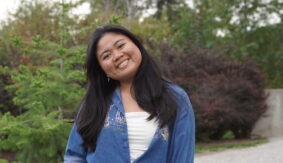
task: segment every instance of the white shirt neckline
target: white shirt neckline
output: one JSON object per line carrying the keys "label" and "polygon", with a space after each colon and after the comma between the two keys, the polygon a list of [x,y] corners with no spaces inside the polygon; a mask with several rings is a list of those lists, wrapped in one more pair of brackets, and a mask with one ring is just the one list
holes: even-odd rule
{"label": "white shirt neckline", "polygon": [[158,124],[155,117],[149,121],[146,119],[151,115],[147,112],[126,112],[125,115],[127,121],[128,135],[129,144],[131,161],[132,162],[144,153],[148,148],[153,138],[158,126]]}

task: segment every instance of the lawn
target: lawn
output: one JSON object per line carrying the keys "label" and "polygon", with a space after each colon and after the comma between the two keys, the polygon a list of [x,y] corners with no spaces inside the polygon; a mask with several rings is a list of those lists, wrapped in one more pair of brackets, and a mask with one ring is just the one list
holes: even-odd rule
{"label": "lawn", "polygon": [[243,139],[241,140],[229,140],[215,141],[207,143],[197,143],[196,145],[195,152],[198,153],[210,152],[219,151],[235,148],[243,148],[257,146],[257,145],[266,143],[269,141],[266,139]]}

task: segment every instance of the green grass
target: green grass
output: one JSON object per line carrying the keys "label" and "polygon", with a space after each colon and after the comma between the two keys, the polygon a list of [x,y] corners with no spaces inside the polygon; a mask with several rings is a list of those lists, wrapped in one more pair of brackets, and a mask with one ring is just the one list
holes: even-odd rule
{"label": "green grass", "polygon": [[0,163],[10,163],[8,161],[0,158]]}
{"label": "green grass", "polygon": [[259,140],[247,142],[241,142],[228,144],[212,145],[206,144],[208,145],[196,145],[196,147],[195,152],[197,153],[201,153],[207,151],[220,151],[228,149],[240,148],[251,147],[261,144],[267,143],[269,141],[264,139],[265,140]]}
{"label": "green grass", "polygon": [[235,137],[231,131],[227,131],[223,137],[223,139],[228,139],[226,140],[231,139],[235,139]]}

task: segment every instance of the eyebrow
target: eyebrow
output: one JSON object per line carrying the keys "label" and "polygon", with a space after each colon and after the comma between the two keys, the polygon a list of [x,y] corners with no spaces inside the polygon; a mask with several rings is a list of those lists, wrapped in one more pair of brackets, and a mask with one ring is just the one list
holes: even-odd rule
{"label": "eyebrow", "polygon": [[[125,39],[123,38],[121,39],[120,39],[114,42],[116,43],[112,44],[115,46],[121,41]],[[106,50],[105,50],[101,53],[99,54],[99,58],[100,57],[105,53],[109,51],[107,48]]]}

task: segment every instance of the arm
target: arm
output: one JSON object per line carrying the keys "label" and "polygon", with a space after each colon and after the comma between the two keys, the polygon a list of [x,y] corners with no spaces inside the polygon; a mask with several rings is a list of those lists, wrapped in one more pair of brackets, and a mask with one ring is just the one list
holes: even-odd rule
{"label": "arm", "polygon": [[64,163],[87,163],[86,158],[86,150],[87,152],[86,148],[85,148],[80,145],[83,142],[81,136],[78,134],[76,124],[74,124],[70,134],[66,149],[66,152],[64,158]]}
{"label": "arm", "polygon": [[173,131],[170,140],[170,145],[168,157],[168,163],[193,163],[194,161],[195,136],[195,120],[193,110],[188,95],[184,92],[181,99],[178,100],[180,104],[179,103],[180,108],[178,110],[177,116],[175,122]]}

